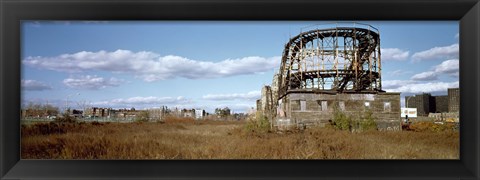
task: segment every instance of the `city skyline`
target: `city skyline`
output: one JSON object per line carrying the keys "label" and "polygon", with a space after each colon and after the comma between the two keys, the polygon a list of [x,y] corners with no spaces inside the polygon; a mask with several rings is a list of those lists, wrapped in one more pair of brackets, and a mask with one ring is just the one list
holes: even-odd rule
{"label": "city skyline", "polygon": [[[88,102],[91,106],[119,108],[136,108],[141,109],[165,106],[183,108],[199,108],[211,112],[216,108],[228,107],[235,112],[244,112],[255,106],[255,101],[259,98],[262,85],[271,84],[274,72],[278,71],[284,46],[290,37],[297,35],[304,26],[329,22],[228,22],[202,21],[198,22],[144,21],[23,21],[22,26],[22,105],[30,102],[43,103],[48,102],[60,107],[69,105],[73,108],[79,104]],[[380,30],[382,62],[382,88],[388,92],[401,92],[402,107],[406,96],[420,93],[447,94],[447,88],[459,87],[459,68],[458,21],[430,22],[382,22],[372,21],[367,23]]]}

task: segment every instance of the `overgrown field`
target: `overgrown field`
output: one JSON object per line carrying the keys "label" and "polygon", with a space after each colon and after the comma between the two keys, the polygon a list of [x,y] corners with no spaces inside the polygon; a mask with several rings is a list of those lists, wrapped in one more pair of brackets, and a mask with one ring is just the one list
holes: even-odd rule
{"label": "overgrown field", "polygon": [[150,123],[146,122],[130,123],[51,123],[28,125],[22,125],[21,153],[22,159],[455,159],[459,158],[459,133],[450,129],[432,128],[428,125],[422,124],[416,127],[418,131],[387,132],[377,131],[368,131],[357,133],[353,133],[332,128],[308,128],[303,131],[278,133],[252,131],[245,122],[197,121],[190,119],[169,118],[165,123]]}

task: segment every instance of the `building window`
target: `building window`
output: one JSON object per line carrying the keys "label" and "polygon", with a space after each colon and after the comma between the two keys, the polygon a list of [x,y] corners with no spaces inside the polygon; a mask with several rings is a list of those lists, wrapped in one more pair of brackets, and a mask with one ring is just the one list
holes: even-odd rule
{"label": "building window", "polygon": [[345,111],[345,102],[343,101],[339,101],[339,107],[341,111]]}
{"label": "building window", "polygon": [[389,102],[384,102],[384,111],[387,112],[391,112],[391,103]]}
{"label": "building window", "polygon": [[300,111],[306,111],[306,101],[304,100],[300,100]]}
{"label": "building window", "polygon": [[365,105],[365,109],[370,109],[370,102],[365,102],[364,105]]}
{"label": "building window", "polygon": [[327,105],[328,105],[327,101],[321,101],[321,110],[323,111],[327,111]]}

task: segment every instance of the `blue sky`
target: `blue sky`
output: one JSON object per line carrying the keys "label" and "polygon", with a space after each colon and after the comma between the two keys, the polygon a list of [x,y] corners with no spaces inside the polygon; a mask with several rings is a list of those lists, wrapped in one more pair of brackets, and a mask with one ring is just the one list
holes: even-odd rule
{"label": "blue sky", "polygon": [[[70,107],[88,106],[143,109],[163,106],[185,108],[203,108],[210,112],[217,107],[229,107],[236,112],[243,112],[255,106],[255,100],[259,98],[262,86],[271,83],[274,72],[278,70],[283,49],[286,42],[301,31],[304,27],[328,22],[305,21],[104,21],[23,21],[22,29],[22,102],[50,103],[64,108],[68,99]],[[372,21],[366,23],[378,28],[380,32],[382,53],[382,76],[383,89],[389,91],[402,92],[402,105],[404,100],[403,96],[424,92],[435,94],[447,94],[447,88],[459,86],[459,58],[458,38],[459,26],[457,21],[438,21],[432,22],[412,21],[408,22],[392,21],[388,22]]]}

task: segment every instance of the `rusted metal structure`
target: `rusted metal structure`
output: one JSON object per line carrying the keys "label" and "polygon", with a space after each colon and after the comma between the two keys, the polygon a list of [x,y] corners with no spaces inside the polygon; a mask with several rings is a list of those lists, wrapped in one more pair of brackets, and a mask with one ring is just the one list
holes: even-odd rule
{"label": "rusted metal structure", "polygon": [[353,23],[347,28],[337,24],[333,27],[321,29],[315,29],[302,32],[289,40],[284,49],[278,78],[279,84],[278,100],[290,92],[318,91],[335,93],[340,92],[377,92],[381,91],[381,69],[380,38],[378,29],[366,24]]}
{"label": "rusted metal structure", "polygon": [[262,96],[259,109],[269,118],[274,127],[280,128],[285,127],[312,125],[324,126],[333,120],[336,111],[341,111],[349,116],[359,119],[367,112],[372,112],[376,119],[377,127],[381,129],[400,129],[400,92],[386,92],[382,90],[381,77],[381,60],[380,35],[379,30],[367,24],[357,23],[335,23],[311,26],[302,30],[299,34],[289,39],[284,48],[279,72],[274,75],[272,85],[264,87],[262,91]]}

